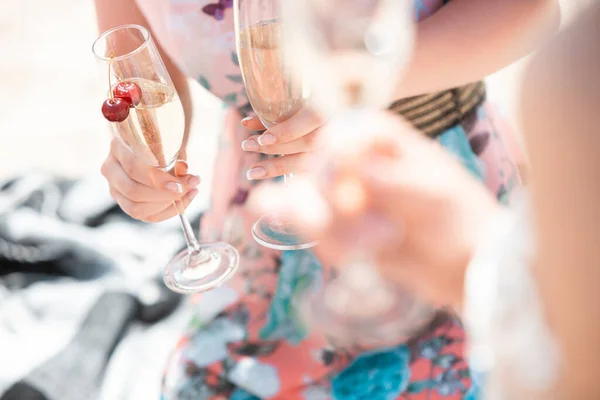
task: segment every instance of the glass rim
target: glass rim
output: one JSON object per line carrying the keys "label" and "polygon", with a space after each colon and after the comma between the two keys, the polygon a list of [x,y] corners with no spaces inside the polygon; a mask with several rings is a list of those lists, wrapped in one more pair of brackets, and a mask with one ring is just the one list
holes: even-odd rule
{"label": "glass rim", "polygon": [[[132,56],[142,51],[148,44],[151,40],[151,36],[149,30],[141,25],[135,24],[124,24],[109,29],[99,35],[95,40],[92,45],[92,51],[97,59],[104,61],[118,61]],[[144,42],[133,50],[125,54],[119,56],[113,57],[108,57],[99,55],[96,50],[97,46],[102,39],[104,39],[113,33],[119,30],[126,30],[128,29],[132,29],[140,31],[144,40]]]}

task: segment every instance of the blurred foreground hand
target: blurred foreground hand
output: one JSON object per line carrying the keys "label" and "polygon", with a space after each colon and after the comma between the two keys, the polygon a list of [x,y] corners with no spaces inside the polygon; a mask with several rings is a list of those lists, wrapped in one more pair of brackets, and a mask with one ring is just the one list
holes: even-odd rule
{"label": "blurred foreground hand", "polygon": [[419,133],[398,117],[384,112],[355,112],[336,117],[324,130],[322,137],[323,143],[311,164],[313,169],[308,176],[295,178],[287,188],[273,184],[260,188],[251,196],[250,205],[258,213],[277,213],[301,223],[305,234],[319,239],[320,243],[316,251],[324,262],[342,267],[345,262],[358,251],[371,253],[380,271],[386,278],[404,284],[437,304],[451,304],[457,306],[461,303],[465,270],[490,218],[502,210],[493,197],[448,153],[436,142]]}

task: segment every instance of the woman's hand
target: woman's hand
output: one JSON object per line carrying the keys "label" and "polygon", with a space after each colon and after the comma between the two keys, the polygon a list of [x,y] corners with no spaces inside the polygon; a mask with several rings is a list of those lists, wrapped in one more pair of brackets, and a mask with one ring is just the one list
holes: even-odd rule
{"label": "woman's hand", "polygon": [[320,245],[315,249],[325,262],[341,266],[359,249],[372,255],[385,278],[404,284],[437,303],[458,305],[462,297],[464,274],[474,249],[487,226],[489,219],[502,210],[494,198],[448,153],[437,143],[425,137],[395,116],[384,113],[371,113],[365,123],[356,124],[356,132],[328,132],[336,124],[333,120],[321,134],[324,139],[335,136],[334,145],[324,145],[318,153],[319,162],[325,161],[327,169],[316,172],[312,185],[300,181],[288,190],[273,186],[258,191],[250,202],[261,211],[279,212],[294,218],[306,228],[308,237],[319,237]]}
{"label": "woman's hand", "polygon": [[[309,161],[308,153],[315,149],[320,128],[323,124],[323,120],[315,113],[309,109],[304,108],[289,119],[272,127],[259,135],[253,135],[242,143],[243,150],[250,152],[258,152],[271,155],[284,155],[284,156],[262,161],[250,166],[247,172],[247,179],[252,180],[258,180],[277,177],[282,175],[301,172],[307,169]],[[242,119],[242,125],[251,131],[261,131],[265,128],[258,117],[254,116]]]}
{"label": "woman's hand", "polygon": [[[175,216],[177,212],[173,204],[174,201],[181,201],[180,209],[185,210],[198,193],[196,187],[201,182],[199,177],[187,174],[187,164],[184,160],[178,161],[175,167],[175,176],[146,164],[117,139],[112,139],[110,151],[101,169],[102,173],[109,183],[111,196],[127,214],[136,219],[148,222],[159,222]],[[181,153],[179,157],[185,157],[185,153]]]}

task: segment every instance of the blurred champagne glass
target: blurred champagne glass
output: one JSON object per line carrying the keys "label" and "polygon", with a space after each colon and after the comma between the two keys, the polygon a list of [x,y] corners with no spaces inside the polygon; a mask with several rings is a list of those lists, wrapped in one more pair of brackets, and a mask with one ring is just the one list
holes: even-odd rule
{"label": "blurred champagne glass", "polygon": [[[285,2],[283,24],[285,50],[290,67],[295,75],[302,76],[311,84],[311,100],[319,112],[332,117],[325,132],[335,133],[327,136],[329,146],[343,145],[350,135],[364,135],[364,124],[369,122],[369,110],[386,108],[392,101],[394,92],[410,59],[414,37],[414,26],[411,0],[296,0]],[[360,343],[383,344],[397,342],[410,336],[432,315],[432,310],[406,289],[386,282],[377,272],[366,249],[356,249],[349,257],[349,265],[342,266],[334,279],[310,290],[302,299],[301,308],[307,320],[339,343]],[[320,185],[335,187],[342,197],[357,201],[361,190],[358,179],[352,176],[336,177],[336,181],[327,181],[331,174],[320,174]]]}

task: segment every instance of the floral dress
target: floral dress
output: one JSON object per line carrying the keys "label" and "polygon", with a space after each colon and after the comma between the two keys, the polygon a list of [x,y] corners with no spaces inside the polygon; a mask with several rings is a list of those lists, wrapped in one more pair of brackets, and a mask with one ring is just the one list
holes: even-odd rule
{"label": "floral dress", "polygon": [[[245,179],[245,168],[257,160],[260,155],[242,152],[240,143],[252,134],[240,126],[241,115],[250,110],[245,93],[235,50],[232,0],[136,0],[155,33],[155,38],[182,69],[229,106],[216,165],[211,209],[203,220],[201,234],[205,237],[220,237],[237,247],[242,258],[238,274],[226,285],[213,291],[189,297],[196,313],[179,342],[165,370],[162,400],[267,399],[304,400],[345,399],[477,399],[479,387],[463,355],[465,335],[460,322],[448,314],[442,314],[420,335],[407,343],[390,348],[365,351],[333,348],[320,333],[307,329],[300,321],[292,305],[295,294],[309,282],[322,276],[322,267],[311,251],[276,252],[256,245],[250,233],[252,219],[245,216],[244,203],[253,184]],[[518,173],[511,154],[512,146],[511,132],[489,104],[484,104],[465,118],[462,124],[446,131],[439,138],[440,143],[458,157],[502,201],[507,202],[512,188],[519,184]],[[414,0],[416,18],[422,21],[448,2],[441,0]]]}

